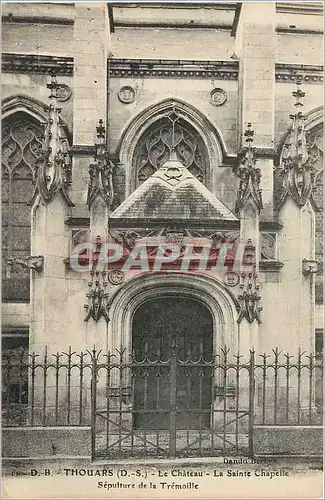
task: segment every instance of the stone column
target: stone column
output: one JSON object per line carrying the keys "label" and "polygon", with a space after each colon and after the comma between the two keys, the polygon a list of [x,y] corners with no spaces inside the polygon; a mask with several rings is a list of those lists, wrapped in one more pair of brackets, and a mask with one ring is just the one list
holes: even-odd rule
{"label": "stone column", "polygon": [[108,105],[107,97],[109,92],[107,69],[107,60],[110,55],[110,33],[108,15],[108,6],[104,3],[84,3],[76,2],[75,7],[74,40],[74,73],[73,118],[74,122],[73,133],[73,200],[76,206],[73,213],[78,217],[82,216],[87,217],[89,215],[86,205],[89,165],[93,160],[96,138],[96,129],[99,119],[103,120],[104,127],[106,126]]}
{"label": "stone column", "polygon": [[[94,243],[98,235],[104,243],[107,239],[108,212],[106,204],[100,198],[87,206],[87,195],[89,180],[89,169],[94,160],[97,140],[96,127],[101,119],[101,126],[105,128],[107,122],[109,90],[107,68],[107,60],[110,55],[110,32],[108,10],[107,3],[75,3],[74,41],[74,99],[73,106],[74,119],[73,142],[73,199],[75,206],[72,213],[76,217],[90,218],[90,241]],[[105,348],[106,338],[106,321],[104,327],[105,332],[99,333],[97,322],[94,326],[93,321],[85,322],[86,312],[82,307],[87,301],[86,295],[87,291],[86,282],[89,278],[88,274],[80,284],[80,276],[76,276],[74,282],[75,287],[79,287],[78,294],[82,298],[78,305],[80,320],[77,324],[82,325],[84,342],[89,348],[95,345],[100,348]]]}
{"label": "stone column", "polygon": [[254,3],[242,2],[235,43],[235,51],[239,59],[240,122],[238,149],[242,146],[243,132],[250,121],[255,132],[255,139],[254,144],[258,161],[258,165],[262,172],[261,181],[264,208],[261,213],[261,220],[273,220],[273,176],[274,130],[275,102],[274,98],[275,80],[276,37],[275,28],[275,3],[258,2]]}

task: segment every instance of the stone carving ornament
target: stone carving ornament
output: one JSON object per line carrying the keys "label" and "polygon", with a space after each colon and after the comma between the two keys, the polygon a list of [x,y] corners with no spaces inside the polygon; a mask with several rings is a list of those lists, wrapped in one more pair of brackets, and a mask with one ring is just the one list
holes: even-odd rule
{"label": "stone carving ornament", "polygon": [[300,88],[301,82],[297,80],[297,88],[292,94],[295,99],[295,113],[290,115],[292,123],[288,131],[287,139],[282,153],[280,165],[281,173],[284,179],[284,191],[280,201],[280,205],[289,194],[300,208],[305,205],[311,197],[314,185],[315,173],[314,165],[318,158],[319,154],[319,148],[316,141],[308,148],[307,143],[304,123],[306,118],[301,109],[303,105],[302,100],[306,94]]}
{"label": "stone carving ornament", "polygon": [[216,106],[220,106],[224,104],[226,102],[227,98],[227,94],[223,89],[219,88],[214,88],[210,93],[210,103]]}
{"label": "stone carving ornament", "polygon": [[102,271],[97,270],[98,257],[100,253],[102,244],[101,238],[97,235],[96,246],[96,250],[91,264],[90,277],[88,284],[88,292],[86,296],[89,302],[84,306],[87,312],[85,319],[87,323],[91,317],[96,323],[102,318],[104,318],[107,324],[110,320],[109,315],[109,307],[108,303],[109,299],[107,275],[106,270]]}
{"label": "stone carving ornament", "polygon": [[99,124],[96,128],[97,132],[97,136],[96,151],[94,159],[94,163],[89,166],[89,181],[87,197],[87,205],[90,207],[99,195],[104,201],[109,208],[112,206],[114,194],[113,184],[113,180],[112,178],[115,165],[109,160],[106,145],[106,132],[102,120],[99,120]]}
{"label": "stone carving ornament", "polygon": [[[42,140],[41,146],[34,168],[34,176],[35,190],[32,201],[32,203],[38,193],[44,202],[48,202],[52,200],[57,193],[60,192],[68,205],[73,206],[69,196],[67,190],[71,184],[72,174],[72,162],[69,150],[69,144],[67,139],[63,132],[63,125],[60,117],[61,109],[51,102],[49,109],[47,121],[44,126],[44,134]],[[51,82],[46,86],[50,91],[50,99],[55,103],[59,98],[58,90],[60,86],[53,75]]]}
{"label": "stone carving ornament", "polygon": [[239,179],[239,187],[237,193],[236,207],[235,208],[236,214],[239,214],[241,210],[246,204],[248,200],[252,200],[259,213],[263,206],[261,191],[260,187],[261,173],[260,169],[255,166],[256,162],[255,151],[252,145],[254,133],[252,129],[251,123],[248,123],[244,135],[247,145],[243,147],[239,155],[239,163],[233,170]]}
{"label": "stone carving ornament", "polygon": [[108,272],[108,279],[111,284],[116,285],[121,284],[124,280],[124,276],[125,278],[123,271],[119,269],[114,269]]}
{"label": "stone carving ornament", "polygon": [[135,90],[130,86],[125,86],[121,88],[118,93],[118,98],[122,103],[127,104],[134,102],[135,98]]}

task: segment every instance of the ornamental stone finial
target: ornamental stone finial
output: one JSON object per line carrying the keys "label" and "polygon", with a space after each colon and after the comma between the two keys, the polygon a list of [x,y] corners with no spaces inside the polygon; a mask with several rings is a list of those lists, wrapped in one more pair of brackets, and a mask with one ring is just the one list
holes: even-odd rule
{"label": "ornamental stone finial", "polygon": [[284,146],[280,164],[281,174],[284,178],[284,187],[285,189],[280,201],[280,205],[287,195],[291,196],[298,206],[303,207],[311,197],[314,183],[315,171],[313,166],[314,162],[308,153],[304,123],[306,118],[301,109],[303,106],[302,100],[305,96],[305,92],[301,88],[301,81],[297,79],[297,89],[291,93],[295,99],[295,113],[289,115],[291,122],[288,132],[287,139]]}
{"label": "ornamental stone finial", "polygon": [[87,206],[90,208],[94,201],[98,196],[102,198],[108,207],[111,208],[113,201],[114,194],[112,177],[114,168],[115,166],[111,160],[109,160],[106,144],[106,132],[103,124],[103,120],[100,119],[96,128],[97,135],[96,150],[94,158],[94,163],[89,166],[89,180],[87,198]]}
{"label": "ornamental stone finial", "polygon": [[247,145],[243,147],[239,155],[239,164],[234,168],[234,172],[239,179],[239,187],[237,193],[236,207],[235,208],[236,214],[239,214],[241,209],[243,208],[249,199],[252,199],[259,213],[263,206],[261,192],[260,188],[261,172],[259,168],[256,168],[255,150],[252,146],[254,134],[251,123],[248,123],[244,133],[245,141]]}
{"label": "ornamental stone finial", "polygon": [[40,153],[35,163],[34,172],[34,179],[35,189],[31,204],[38,193],[46,204],[49,202],[60,192],[68,205],[74,206],[66,190],[71,186],[72,164],[67,138],[62,133],[62,121],[60,117],[61,108],[57,107],[56,102],[59,97],[58,92],[60,85],[53,74],[51,81],[47,86],[50,91],[49,99],[53,100],[49,107],[47,121],[43,124],[44,132]]}

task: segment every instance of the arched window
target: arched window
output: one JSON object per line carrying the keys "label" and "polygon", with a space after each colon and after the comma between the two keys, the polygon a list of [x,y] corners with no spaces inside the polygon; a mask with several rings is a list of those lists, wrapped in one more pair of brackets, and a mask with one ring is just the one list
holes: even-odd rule
{"label": "arched window", "polygon": [[165,117],[158,120],[145,131],[138,142],[135,150],[133,163],[136,173],[137,186],[147,179],[169,159],[171,151],[174,146],[178,159],[188,168],[191,173],[204,183],[206,181],[207,161],[208,156],[204,142],[196,130],[188,123],[175,113],[171,113]]}
{"label": "arched window", "polygon": [[[322,124],[311,129],[307,134],[307,140],[309,155],[315,162],[314,167],[316,172],[315,179],[315,185],[313,193],[313,199],[315,200],[318,209],[315,214],[315,256],[317,261],[323,262],[323,160],[323,124]],[[316,303],[323,303],[323,277],[322,273],[316,274],[315,287],[315,297]]]}
{"label": "arched window", "polygon": [[29,302],[29,270],[16,265],[12,268],[10,279],[6,275],[6,261],[11,257],[22,259],[30,254],[31,211],[28,202],[31,198],[33,193],[33,169],[41,144],[42,128],[39,122],[29,115],[23,112],[18,112],[3,120],[2,128],[2,243],[3,301],[18,302]]}

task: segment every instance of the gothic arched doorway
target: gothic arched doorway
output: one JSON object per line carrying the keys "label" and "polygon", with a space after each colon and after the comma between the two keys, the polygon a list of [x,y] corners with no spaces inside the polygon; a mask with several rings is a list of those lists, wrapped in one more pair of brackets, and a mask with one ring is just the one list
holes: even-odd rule
{"label": "gothic arched doorway", "polygon": [[[140,364],[134,370],[134,427],[140,429],[168,429],[170,425],[170,417],[173,404],[175,412],[175,429],[202,429],[210,427],[212,396],[212,375],[211,368],[208,364],[213,358],[213,321],[209,309],[196,299],[175,296],[160,297],[146,301],[134,313],[132,328],[132,345],[135,361]],[[172,360],[175,360],[174,369]]]}

